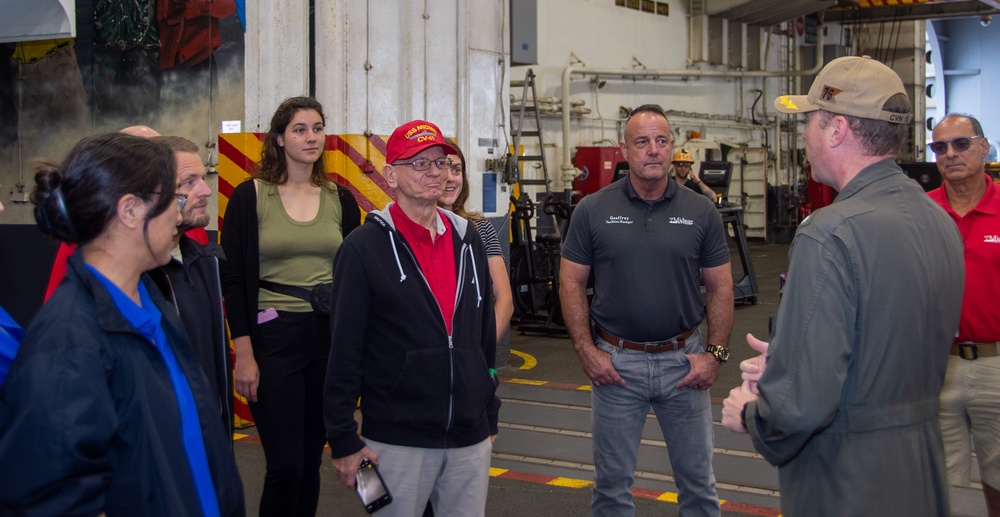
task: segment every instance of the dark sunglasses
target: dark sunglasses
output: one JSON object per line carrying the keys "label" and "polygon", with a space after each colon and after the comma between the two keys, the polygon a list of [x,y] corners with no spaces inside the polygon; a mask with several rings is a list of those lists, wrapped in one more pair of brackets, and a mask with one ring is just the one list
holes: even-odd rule
{"label": "dark sunglasses", "polygon": [[969,149],[974,139],[983,138],[983,136],[973,136],[971,137],[960,137],[947,141],[934,141],[929,144],[932,151],[937,155],[941,155],[947,153],[949,143],[956,152],[963,152]]}

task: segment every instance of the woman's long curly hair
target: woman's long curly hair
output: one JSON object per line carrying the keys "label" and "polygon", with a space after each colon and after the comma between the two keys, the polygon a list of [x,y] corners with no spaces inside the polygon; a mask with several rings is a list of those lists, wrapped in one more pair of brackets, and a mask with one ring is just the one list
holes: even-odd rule
{"label": "woman's long curly hair", "polygon": [[[277,109],[271,119],[270,126],[263,143],[262,156],[256,167],[255,178],[269,184],[276,185],[282,185],[288,181],[288,171],[285,148],[278,144],[278,136],[283,135],[288,125],[298,112],[304,110],[312,110],[317,112],[325,124],[325,115],[321,104],[314,98],[301,96],[285,99]],[[332,192],[337,190],[335,185],[326,177],[322,157],[313,164],[311,175],[311,183]]]}

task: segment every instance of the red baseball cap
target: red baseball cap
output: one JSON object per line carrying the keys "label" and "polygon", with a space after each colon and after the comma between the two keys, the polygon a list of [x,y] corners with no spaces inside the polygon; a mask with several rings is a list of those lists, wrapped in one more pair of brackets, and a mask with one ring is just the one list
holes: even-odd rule
{"label": "red baseball cap", "polygon": [[447,154],[458,154],[457,150],[443,136],[438,126],[430,122],[422,120],[413,120],[398,127],[392,134],[387,142],[386,163],[391,164],[398,160],[412,157],[431,147],[442,146]]}

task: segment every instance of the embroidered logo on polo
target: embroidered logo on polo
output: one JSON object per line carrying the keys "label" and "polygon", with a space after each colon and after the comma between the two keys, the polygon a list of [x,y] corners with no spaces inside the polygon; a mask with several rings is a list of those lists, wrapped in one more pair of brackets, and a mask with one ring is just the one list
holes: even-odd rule
{"label": "embroidered logo on polo", "polygon": [[627,216],[609,216],[608,221],[607,219],[606,224],[633,224],[633,221]]}
{"label": "embroidered logo on polo", "polygon": [[986,235],[985,234],[983,243],[993,243],[995,244],[1000,243],[1000,236],[994,235]]}
{"label": "embroidered logo on polo", "polygon": [[693,225],[695,221],[687,219],[682,217],[670,217],[668,223],[670,224]]}

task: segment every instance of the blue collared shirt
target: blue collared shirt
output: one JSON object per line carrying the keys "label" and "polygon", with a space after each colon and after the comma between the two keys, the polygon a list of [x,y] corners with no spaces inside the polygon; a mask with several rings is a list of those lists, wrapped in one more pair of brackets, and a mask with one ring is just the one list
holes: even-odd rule
{"label": "blue collared shirt", "polygon": [[206,517],[218,517],[220,513],[218,501],[208,464],[207,456],[198,413],[190,386],[179,364],[173,348],[169,344],[162,323],[162,314],[153,302],[144,284],[139,282],[140,307],[119,288],[97,270],[88,264],[89,271],[104,284],[116,306],[126,320],[135,328],[138,333],[151,342],[160,353],[167,367],[172,383],[181,418],[181,430],[187,458],[203,512]]}
{"label": "blue collared shirt", "polygon": [[2,307],[0,307],[0,385],[2,385],[9,371],[24,335],[24,331]]}

